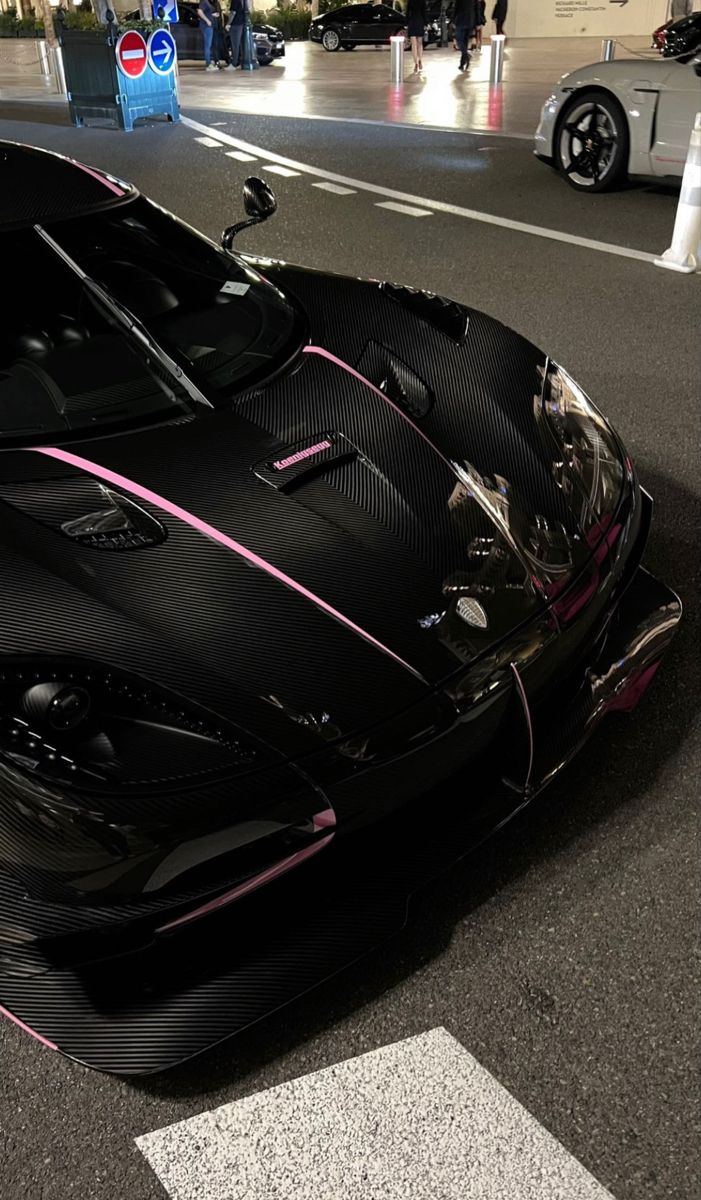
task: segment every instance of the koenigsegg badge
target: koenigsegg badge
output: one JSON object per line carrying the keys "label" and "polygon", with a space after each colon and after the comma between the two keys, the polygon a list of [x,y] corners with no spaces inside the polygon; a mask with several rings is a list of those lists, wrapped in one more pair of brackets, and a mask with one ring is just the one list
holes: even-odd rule
{"label": "koenigsegg badge", "polygon": [[460,618],[472,627],[485,630],[488,626],[488,619],[486,611],[480,603],[475,599],[471,597],[461,597],[458,601],[456,606],[457,612]]}
{"label": "koenigsegg badge", "polygon": [[358,457],[358,449],[341,433],[321,433],[312,436],[304,442],[277,449],[275,456],[254,464],[252,469],[258,478],[280,490],[290,490],[301,483],[304,477],[310,474],[319,472],[340,461]]}
{"label": "koenigsegg badge", "polygon": [[276,460],[271,464],[274,471],[279,471],[284,470],[293,465],[304,460],[319,454],[324,450],[330,449],[332,444],[327,438],[320,442],[300,450],[284,458]]}

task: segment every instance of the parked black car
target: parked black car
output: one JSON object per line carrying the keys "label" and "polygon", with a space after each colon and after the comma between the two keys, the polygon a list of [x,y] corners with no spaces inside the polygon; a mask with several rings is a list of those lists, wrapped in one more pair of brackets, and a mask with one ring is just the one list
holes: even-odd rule
{"label": "parked black car", "polygon": [[261,34],[270,42],[272,56],[275,58],[285,57],[286,49],[284,36],[280,30],[271,25],[254,23],[252,26],[252,31],[254,35]]}
{"label": "parked black car", "polygon": [[[402,13],[388,5],[377,5],[368,3],[348,5],[323,14],[311,20],[310,40],[322,43],[325,50],[330,51],[355,49],[356,45],[384,45],[390,37],[404,32],[407,24],[406,19]],[[424,45],[437,45],[440,40],[440,22],[431,20],[425,28]]]}
{"label": "parked black car", "polygon": [[653,44],[661,53],[663,57],[671,57],[680,58],[692,55],[701,48],[701,12],[696,12],[672,22],[668,22],[656,29],[653,34]]}
{"label": "parked black car", "polygon": [[[179,20],[169,27],[175,41],[178,60],[203,60],[203,47],[197,14],[197,3],[179,2],[178,7]],[[252,25],[252,31],[259,66],[266,66],[271,64],[275,58],[285,56],[285,46],[284,39],[278,30],[273,31],[278,37],[274,40],[270,35],[271,26]],[[125,15],[130,20],[140,20],[140,12],[136,10]]]}

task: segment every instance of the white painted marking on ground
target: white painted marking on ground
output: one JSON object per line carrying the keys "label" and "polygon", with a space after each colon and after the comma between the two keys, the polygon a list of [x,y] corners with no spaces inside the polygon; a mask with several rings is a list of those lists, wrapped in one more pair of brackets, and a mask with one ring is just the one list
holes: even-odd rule
{"label": "white painted marking on ground", "polygon": [[253,162],[257,161],[256,156],[240,150],[226,151],[226,156],[242,162]]}
{"label": "white painted marking on ground", "polygon": [[433,215],[429,210],[392,201],[384,201],[378,202],[374,206],[414,217],[419,217]]}
{"label": "white painted marking on ground", "polygon": [[[645,262],[654,263],[655,254],[583,237],[563,231],[538,226],[489,213],[418,196],[359,180],[305,164],[271,152],[232,136],[222,131],[216,134],[223,144],[231,145],[288,167],[298,172],[363,191],[411,204],[420,205],[431,210],[508,229],[575,246]],[[182,115],[181,121],[191,128],[206,133],[209,127]]]}
{"label": "white painted marking on ground", "polygon": [[[286,112],[277,114],[269,114],[285,119],[295,119],[375,126],[388,130],[399,129],[422,133],[437,133],[463,136],[467,134],[476,137],[503,138],[533,142],[533,133],[506,132],[466,126],[455,127],[409,122],[392,121],[364,118],[355,118],[303,112]],[[253,115],[241,110],[237,115],[248,116]]]}
{"label": "white painted marking on ground", "polygon": [[173,1200],[364,1200],[380,1196],[385,1200],[556,1200],[612,1200],[611,1194],[444,1029],[438,1028],[243,1099],[137,1139],[137,1143]]}
{"label": "white painted marking on ground", "polygon": [[337,195],[346,195],[357,194],[354,189],[352,189],[328,182],[315,182],[311,186],[328,192]]}
{"label": "white painted marking on ground", "polygon": [[201,136],[194,139],[194,140],[208,148],[222,148],[222,142],[216,138],[208,136]]}
{"label": "white painted marking on ground", "polygon": [[298,176],[301,172],[298,170],[289,168],[278,164],[267,162],[263,164],[262,169],[271,173],[276,174],[282,177],[289,177]]}

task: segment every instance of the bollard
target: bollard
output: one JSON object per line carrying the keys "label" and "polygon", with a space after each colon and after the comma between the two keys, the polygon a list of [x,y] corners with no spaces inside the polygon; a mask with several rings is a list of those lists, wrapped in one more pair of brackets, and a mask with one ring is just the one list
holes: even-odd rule
{"label": "bollard", "polygon": [[602,61],[608,62],[614,60],[615,56],[616,39],[606,38],[602,40]]}
{"label": "bollard", "polygon": [[690,139],[671,244],[660,259],[655,259],[655,265],[687,274],[695,273],[701,266],[701,111],[696,116]]}
{"label": "bollard", "polygon": [[55,81],[56,90],[60,95],[67,96],[67,89],[63,59],[62,49],[60,45],[51,48],[51,56]]}
{"label": "bollard", "polygon": [[503,62],[505,35],[501,34],[491,35],[490,78],[490,84],[493,86],[502,83],[503,71]]}
{"label": "bollard", "polygon": [[44,39],[37,40],[37,48],[41,75],[47,79],[51,77],[51,71],[48,46]]}
{"label": "bollard", "polygon": [[396,86],[403,82],[403,61],[405,40],[404,35],[392,35],[390,38],[390,51],[391,83]]}

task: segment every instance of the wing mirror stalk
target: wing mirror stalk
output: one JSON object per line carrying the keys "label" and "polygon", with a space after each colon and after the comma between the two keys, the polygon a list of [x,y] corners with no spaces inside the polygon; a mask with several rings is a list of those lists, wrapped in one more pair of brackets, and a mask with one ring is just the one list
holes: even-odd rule
{"label": "wing mirror stalk", "polygon": [[267,183],[256,177],[250,177],[245,182],[243,188],[243,203],[248,219],[236,223],[226,228],[221,236],[221,244],[223,249],[230,250],[234,239],[239,232],[249,227],[263,222],[273,215],[277,209],[277,200],[272,190]]}

